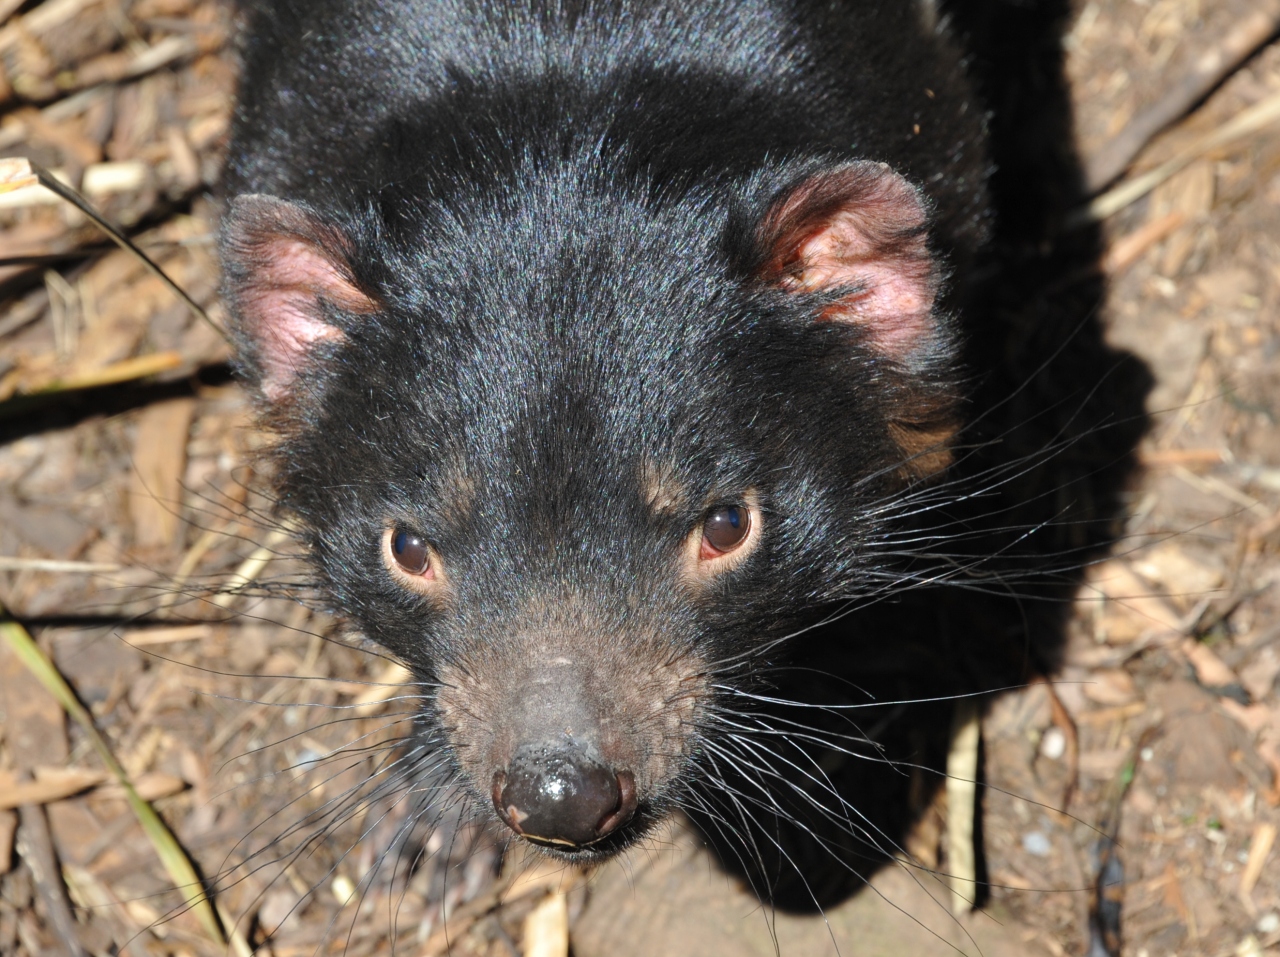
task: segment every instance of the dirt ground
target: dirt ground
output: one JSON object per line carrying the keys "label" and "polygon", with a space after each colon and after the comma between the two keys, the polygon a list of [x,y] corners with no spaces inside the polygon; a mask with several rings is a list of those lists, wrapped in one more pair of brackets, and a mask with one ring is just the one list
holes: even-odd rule
{"label": "dirt ground", "polygon": [[[255,485],[254,456],[261,445],[223,342],[156,278],[53,194],[35,187],[0,195],[0,604],[57,666],[125,771],[193,859],[233,936],[228,946],[191,905],[87,733],[35,679],[12,643],[0,641],[0,951],[26,957],[80,948],[95,955],[314,954],[563,954],[563,919],[576,955],[695,952],[669,905],[727,921],[719,932],[741,953],[773,953],[767,917],[701,857],[689,834],[590,881],[558,868],[502,865],[491,841],[464,828],[427,846],[439,864],[399,881],[406,865],[392,848],[407,805],[386,788],[385,745],[396,735],[398,666],[353,643],[308,601],[308,581]],[[1103,316],[1111,342],[1140,356],[1155,377],[1141,479],[1128,494],[1130,520],[1112,558],[1090,570],[1071,625],[1067,661],[1058,679],[1003,696],[983,719],[982,845],[989,892],[983,912],[953,921],[945,879],[921,888],[895,869],[818,929],[777,925],[784,953],[894,953],[947,953],[1241,957],[1280,952],[1280,523],[1280,92],[1280,44],[1265,46],[1141,151],[1120,184],[1166,165],[1154,188],[1105,212],[1109,291]],[[219,321],[213,191],[225,146],[235,78],[230,8],[214,0],[0,0],[0,156],[25,156],[77,185]],[[1081,154],[1087,162],[1265,3],[1242,0],[1087,0],[1064,38]],[[918,859],[937,862],[947,808],[939,802],[910,843]]]}

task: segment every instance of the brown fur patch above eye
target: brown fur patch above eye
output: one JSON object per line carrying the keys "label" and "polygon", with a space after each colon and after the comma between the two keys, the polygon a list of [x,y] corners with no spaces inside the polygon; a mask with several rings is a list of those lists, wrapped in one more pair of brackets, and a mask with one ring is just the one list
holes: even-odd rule
{"label": "brown fur patch above eye", "polygon": [[477,499],[478,489],[476,481],[468,469],[465,461],[457,457],[443,468],[438,488],[442,503],[451,516],[463,516],[473,511]]}
{"label": "brown fur patch above eye", "polygon": [[643,498],[656,513],[669,514],[677,512],[686,507],[688,499],[688,491],[677,477],[673,468],[646,458],[642,463],[640,469],[640,484]]}
{"label": "brown fur patch above eye", "polygon": [[951,465],[955,458],[950,445],[958,430],[958,425],[953,422],[933,425],[924,428],[893,421],[888,428],[891,438],[902,454],[903,461],[897,470],[898,476],[904,481],[923,480],[942,472]]}

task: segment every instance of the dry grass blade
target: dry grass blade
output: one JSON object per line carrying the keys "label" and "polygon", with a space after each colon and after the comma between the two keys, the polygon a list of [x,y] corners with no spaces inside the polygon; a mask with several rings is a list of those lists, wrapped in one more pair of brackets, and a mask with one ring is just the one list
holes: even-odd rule
{"label": "dry grass blade", "polygon": [[231,924],[230,940],[193,865],[168,827],[151,806],[139,796],[123,767],[97,729],[92,718],[54,665],[20,624],[11,620],[0,620],[0,633],[26,667],[57,700],[66,713],[79,724],[107,769],[118,781],[133,812],[171,878],[211,939],[221,945],[229,943],[240,957],[249,957],[251,949]]}
{"label": "dry grass blade", "polygon": [[1088,160],[1086,171],[1086,189],[1091,193],[1102,189],[1119,176],[1151,139],[1157,133],[1178,119],[1273,37],[1280,26],[1280,0],[1265,0],[1257,9],[1234,26],[1226,36],[1199,56],[1188,73],[1173,83],[1165,94],[1135,117],[1125,128]]}
{"label": "dry grass blade", "polygon": [[289,540],[293,531],[289,526],[272,532],[263,544],[256,549],[237,569],[222,589],[222,593],[213,599],[213,604],[221,608],[229,608],[245,587],[253,583],[265,567],[277,554],[279,547]]}
{"label": "dry grass blade", "polygon": [[45,395],[62,392],[88,389],[120,384],[175,369],[181,366],[185,359],[177,352],[160,352],[124,360],[93,372],[82,375],[53,380],[32,390],[29,395]]}
{"label": "dry grass blade", "polygon": [[[103,216],[78,192],[60,181],[50,172],[37,165],[27,162],[30,173],[34,175],[39,184],[76,208],[91,220],[116,243],[123,249],[131,253],[154,275],[162,282],[201,320],[214,330],[225,341],[230,342],[229,336],[190,295],[175,282],[142,250],[119,229]],[[15,173],[10,175],[16,180],[22,177]]]}
{"label": "dry grass blade", "polygon": [[0,420],[16,417],[27,412],[33,407],[59,394],[127,383],[179,368],[187,361],[178,352],[159,352],[127,359],[85,374],[54,379],[39,383],[28,389],[6,395],[0,391]]}
{"label": "dry grass blade", "polygon": [[1280,94],[1274,94],[1236,114],[1233,118],[1212,132],[1200,138],[1174,157],[1154,169],[1121,183],[1079,209],[1068,221],[1068,225],[1078,227],[1090,222],[1105,220],[1149,193],[1156,187],[1200,157],[1213,150],[1258,132],[1280,120]]}
{"label": "dry grass blade", "polygon": [[99,574],[117,572],[124,566],[115,563],[106,563],[36,558],[28,558],[17,556],[0,556],[0,571],[37,571],[70,574]]}

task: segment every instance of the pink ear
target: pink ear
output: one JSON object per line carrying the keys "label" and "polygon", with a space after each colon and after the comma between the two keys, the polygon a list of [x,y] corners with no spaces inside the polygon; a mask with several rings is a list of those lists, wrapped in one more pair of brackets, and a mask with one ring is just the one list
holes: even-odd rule
{"label": "pink ear", "polygon": [[229,301],[239,331],[247,337],[263,394],[272,402],[281,400],[292,392],[297,377],[315,342],[342,338],[342,332],[328,321],[325,304],[362,315],[378,308],[373,299],[356,285],[350,266],[351,246],[346,236],[301,206],[264,195],[245,195],[233,200],[224,222],[222,252]]}
{"label": "pink ear", "polygon": [[887,355],[904,358],[931,339],[936,328],[933,310],[939,280],[937,268],[926,244],[927,211],[919,191],[886,164],[863,161],[841,165],[813,175],[776,200],[760,226],[759,237],[767,256],[762,278],[794,290],[843,292],[840,298],[821,313],[824,320],[858,323],[865,328],[874,347]]}

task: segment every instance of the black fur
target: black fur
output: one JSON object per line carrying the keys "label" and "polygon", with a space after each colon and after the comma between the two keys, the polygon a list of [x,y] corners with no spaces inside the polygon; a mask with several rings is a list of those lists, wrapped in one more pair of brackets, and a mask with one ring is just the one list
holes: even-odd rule
{"label": "black fur", "polygon": [[[1046,397],[1033,377],[1074,333],[1055,322],[1052,340],[1018,356],[995,288],[988,118],[954,38],[905,0],[712,0],[708,3],[283,0],[252,9],[226,192],[284,198],[343,240],[329,252],[376,308],[370,312],[321,303],[322,319],[341,333],[314,345],[288,396],[267,409],[281,432],[277,479],[282,507],[298,516],[334,607],[431,683],[459,670],[494,692],[475,706],[490,723],[519,720],[500,676],[524,666],[531,633],[609,663],[582,693],[624,696],[643,675],[672,660],[700,661],[697,716],[670,771],[642,794],[640,813],[617,837],[579,856],[613,853],[673,807],[688,809],[724,854],[785,902],[837,898],[887,854],[912,812],[898,765],[933,764],[948,705],[865,709],[871,703],[987,690],[1053,668],[1062,614],[1082,558],[1106,536],[1122,454],[1059,472],[1103,418],[1087,397],[1098,376]],[[853,161],[883,161],[920,190],[929,213],[928,246],[945,281],[929,334],[905,354],[892,354],[861,324],[818,320],[833,294],[797,291],[770,280],[760,225],[797,184]],[[739,498],[746,489],[759,497],[764,537],[743,563],[700,590],[682,586],[678,555],[710,504]],[[380,549],[384,527],[415,528],[443,555],[453,597],[433,603],[388,576]],[[912,405],[945,405],[963,419],[925,451],[951,450],[952,467],[914,472],[893,423]],[[228,296],[243,315],[256,264],[240,240],[260,223],[233,206],[226,231]],[[656,467],[682,495],[676,507],[654,510],[643,480]],[[251,381],[262,379],[261,336],[241,320],[242,367]],[[483,807],[489,782],[463,779]],[[836,707],[808,712],[760,697]],[[442,720],[429,700],[422,721]],[[835,858],[834,877],[813,876]]]}

